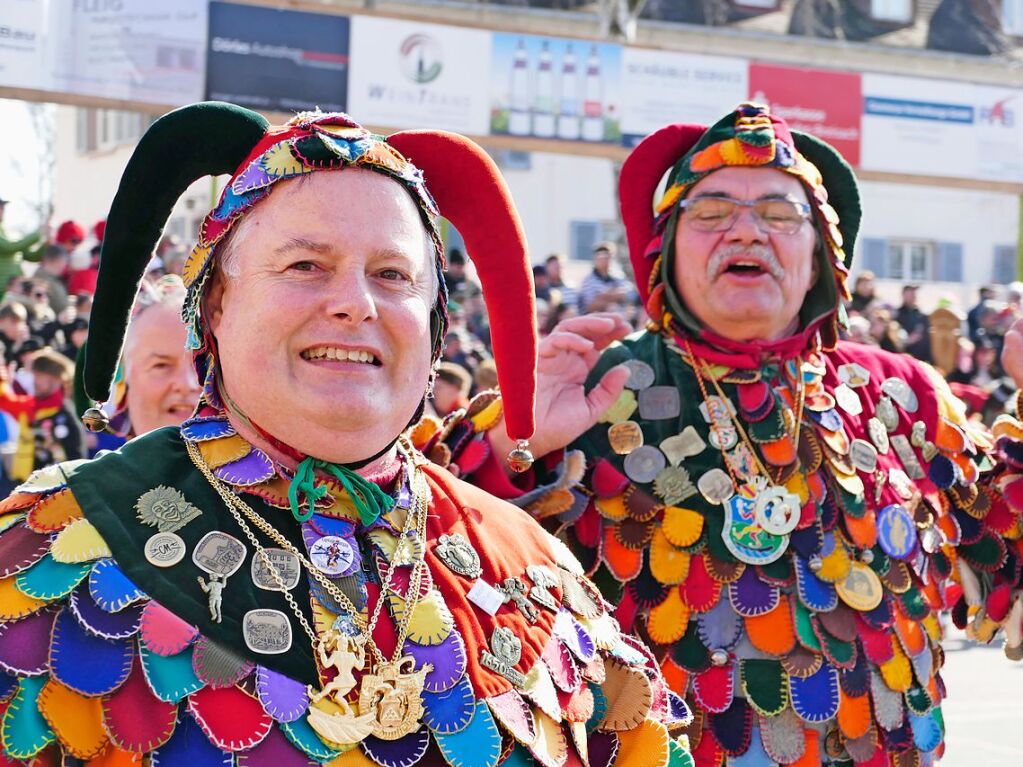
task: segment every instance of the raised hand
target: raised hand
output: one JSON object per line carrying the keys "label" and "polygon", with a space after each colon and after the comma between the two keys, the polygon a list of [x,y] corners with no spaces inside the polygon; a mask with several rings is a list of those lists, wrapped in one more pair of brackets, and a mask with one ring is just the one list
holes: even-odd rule
{"label": "raised hand", "polygon": [[1002,368],[1013,380],[1018,388],[1023,388],[1023,317],[1015,321],[1005,335],[1001,357]]}

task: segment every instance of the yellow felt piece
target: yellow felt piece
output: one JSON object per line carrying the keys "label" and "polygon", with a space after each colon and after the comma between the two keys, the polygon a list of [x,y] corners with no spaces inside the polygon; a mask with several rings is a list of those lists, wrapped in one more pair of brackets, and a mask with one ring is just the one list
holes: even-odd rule
{"label": "yellow felt piece", "polygon": [[645,767],[667,767],[670,758],[669,735],[665,726],[658,721],[646,719],[637,727],[630,730],[618,732],[620,747],[614,763],[615,767],[632,767],[637,764]]}
{"label": "yellow felt piece", "polygon": [[834,551],[826,557],[822,558],[822,565],[820,570],[815,573],[818,578],[827,582],[836,583],[843,580],[848,576],[852,563],[848,553],[840,539],[837,539]]}
{"label": "yellow felt piece", "polygon": [[17,576],[13,575],[7,578],[0,579],[0,621],[11,620],[17,620],[37,611],[48,602],[27,596],[16,587],[15,581]]}
{"label": "yellow felt piece", "polygon": [[1016,441],[1023,441],[1023,425],[1011,415],[1003,414],[997,417],[992,427],[992,436],[996,439],[1006,437]]}
{"label": "yellow felt piece", "polygon": [[239,435],[235,434],[221,438],[199,442],[198,447],[205,462],[211,469],[215,469],[244,457],[252,450],[251,445]]}
{"label": "yellow felt piece", "polygon": [[470,419],[477,433],[488,431],[493,428],[500,422],[503,415],[503,407],[501,398],[497,398],[485,407],[479,412],[474,415]]}
{"label": "yellow felt piece", "polygon": [[903,651],[897,638],[893,634],[891,638],[894,654],[892,659],[884,663],[880,667],[883,679],[890,689],[900,692],[906,692],[911,686],[913,679],[912,667],[909,660]]}
{"label": "yellow felt piece", "polygon": [[619,627],[609,612],[605,613],[597,618],[577,618],[589,631],[597,647],[602,650],[609,650],[615,647],[619,640]]}
{"label": "yellow felt piece", "polygon": [[582,764],[588,764],[588,735],[585,722],[570,722],[566,724],[576,748],[577,752],[581,758]]}
{"label": "yellow felt piece", "polygon": [[773,656],[782,656],[791,651],[795,645],[796,640],[790,603],[788,597],[782,596],[774,610],[762,615],[744,618],[748,637],[752,645],[759,650]]}
{"label": "yellow felt piece", "polygon": [[524,695],[539,707],[539,711],[534,712],[538,718],[542,712],[552,719],[561,716],[561,706],[555,686],[547,666],[541,662],[536,662],[526,675],[525,683],[521,690]]}
{"label": "yellow felt piece", "polygon": [[925,631],[932,641],[936,643],[940,643],[943,637],[941,626],[936,614],[932,612],[922,621],[922,625]]}
{"label": "yellow felt piece", "polygon": [[378,767],[378,765],[373,761],[359,748],[354,748],[326,763],[325,767]]}
{"label": "yellow felt piece", "polygon": [[292,152],[289,143],[283,142],[272,146],[263,156],[261,162],[262,167],[270,176],[281,177],[310,172],[312,169],[305,166]]}
{"label": "yellow felt piece", "polygon": [[869,695],[865,694],[859,697],[848,696],[840,687],[840,702],[837,717],[839,727],[846,738],[853,739],[863,736],[868,732],[872,721]]}
{"label": "yellow felt piece", "polygon": [[600,418],[601,422],[613,424],[623,422],[628,420],[638,407],[638,401],[634,392],[630,390],[626,389],[622,393],[618,399]]}
{"label": "yellow felt piece", "polygon": [[112,552],[97,529],[85,518],[76,520],[62,530],[53,541],[50,552],[55,561],[63,563],[81,563],[112,556]]}
{"label": "yellow felt piece", "polygon": [[838,484],[847,492],[853,495],[862,495],[864,492],[864,485],[862,479],[857,474],[845,474],[835,469],[833,474]]}
{"label": "yellow felt piece", "polygon": [[647,618],[647,627],[650,638],[657,644],[671,644],[679,640],[684,635],[688,625],[690,612],[683,600],[677,588],[671,588],[663,602],[651,609]]}
{"label": "yellow felt piece", "polygon": [[77,758],[88,759],[100,755],[107,745],[109,739],[103,726],[102,699],[98,697],[88,698],[67,688],[51,676],[40,691],[37,707],[65,749]]}
{"label": "yellow felt piece", "polygon": [[4,515],[0,515],[0,533],[10,528],[24,517],[24,512],[16,511]]}
{"label": "yellow felt piece", "polygon": [[801,505],[805,505],[809,501],[810,495],[810,488],[802,471],[795,471],[786,482],[785,486],[788,491],[799,496]]}
{"label": "yellow felt piece", "polygon": [[568,751],[568,743],[560,723],[552,718],[542,711],[535,711],[535,718],[537,729],[537,736],[533,743],[528,746],[528,750],[533,753],[541,764],[548,765],[564,765],[567,759]]}
{"label": "yellow felt piece", "polygon": [[73,521],[84,517],[81,509],[70,489],[65,488],[45,498],[30,509],[26,521],[29,528],[41,533],[59,531]]}
{"label": "yellow felt piece", "polygon": [[651,573],[658,582],[669,585],[682,583],[689,573],[690,555],[671,544],[662,528],[658,528],[654,531],[650,546],[650,565]]}
{"label": "yellow felt piece", "polygon": [[310,595],[310,604],[313,621],[313,627],[316,634],[321,635],[332,627],[337,615],[329,610],[318,600],[314,596]]}
{"label": "yellow felt piece", "polygon": [[[449,635],[454,625],[453,617],[436,591],[431,591],[425,598],[416,604],[409,622],[408,639],[418,644],[431,646],[442,643]],[[400,622],[399,611],[395,610],[395,622]]]}
{"label": "yellow felt piece", "polygon": [[86,762],[86,767],[133,767],[142,766],[143,754],[121,750],[110,743],[105,750],[98,756],[91,759]]}
{"label": "yellow felt piece", "polygon": [[191,286],[198,278],[211,253],[212,246],[201,246],[197,244],[189,254],[183,267],[182,276],[184,282],[186,286]]}
{"label": "yellow felt piece", "polygon": [[628,514],[628,510],[625,504],[625,498],[624,493],[611,498],[605,499],[595,499],[595,504],[598,511],[601,515],[610,520],[619,521],[623,520]]}
{"label": "yellow felt piece", "polygon": [[704,519],[702,515],[695,511],[681,507],[665,506],[662,528],[666,537],[673,545],[682,547],[694,545],[699,539],[703,529]]}
{"label": "yellow felt piece", "polygon": [[329,516],[358,522],[360,518],[357,508],[348,493],[342,488],[338,488],[328,487],[328,495],[332,500],[331,504],[323,509],[323,513]]}

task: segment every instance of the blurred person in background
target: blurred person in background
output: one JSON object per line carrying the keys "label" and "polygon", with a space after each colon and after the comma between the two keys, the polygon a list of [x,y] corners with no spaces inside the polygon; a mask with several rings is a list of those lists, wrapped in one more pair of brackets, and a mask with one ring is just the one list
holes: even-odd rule
{"label": "blurred person in background", "polygon": [[580,312],[584,314],[593,312],[616,311],[626,303],[629,291],[626,281],[612,273],[612,264],[618,248],[613,242],[600,242],[593,248],[593,268],[580,285],[578,301]]}
{"label": "blurred person in background", "polygon": [[473,375],[473,383],[472,394],[474,395],[483,391],[494,390],[498,388],[497,370],[495,362],[492,358],[488,358],[481,361],[477,367]]}
{"label": "blurred person in background", "polygon": [[566,284],[563,278],[563,256],[558,253],[553,253],[546,258],[544,265],[550,290],[558,294],[559,302],[564,305],[571,305],[578,308],[578,290],[574,287]]}
{"label": "blurred person in background", "polygon": [[859,314],[849,316],[845,332],[845,336],[848,340],[859,343],[877,345],[877,340],[872,337],[871,332],[871,321],[866,317]]}
{"label": "blurred person in background", "polygon": [[7,299],[0,306],[0,339],[4,346],[5,365],[9,365],[17,360],[22,346],[29,338],[30,332],[28,321],[28,313],[23,304]]}
{"label": "blurred person in background", "polygon": [[876,300],[875,289],[875,274],[869,270],[863,270],[855,279],[852,296],[847,305],[849,311],[865,315],[869,306]]}
{"label": "blurred person in background", "polygon": [[541,335],[548,335],[561,321],[578,315],[578,310],[577,305],[573,303],[557,302],[552,305],[547,314],[547,320],[543,325],[539,326]]}
{"label": "blurred person in background", "polygon": [[995,296],[995,292],[993,286],[982,286],[978,291],[978,302],[967,312],[967,320],[969,339],[975,343],[978,333],[982,326],[980,320],[983,313],[987,310],[989,302],[993,300]]}
{"label": "blurred person in background", "polygon": [[447,269],[444,273],[445,281],[448,287],[449,294],[455,294],[460,292],[466,280],[466,273],[465,269],[466,263],[465,257],[460,249],[455,248],[450,251],[447,261]]}
{"label": "blurred person in background", "polygon": [[473,379],[469,371],[460,365],[449,362],[442,362],[437,368],[431,405],[436,415],[442,418],[459,409],[464,408],[468,405],[470,391]]}
{"label": "blurred person in background", "polygon": [[878,305],[868,308],[866,317],[869,323],[869,335],[872,343],[886,351],[893,352],[902,352],[903,348],[905,333],[899,324],[892,319],[892,314],[890,310]]}
{"label": "blurred person in background", "polygon": [[917,304],[919,286],[914,284],[906,284],[902,290],[902,303],[896,312],[894,319],[905,332],[906,336],[902,346],[902,350],[920,360],[926,362],[931,362],[931,355],[928,317],[919,308]]}
{"label": "blurred person in background", "polygon": [[0,286],[8,286],[12,278],[22,275],[22,269],[21,265],[23,261],[38,262],[45,247],[49,236],[48,227],[44,227],[21,238],[13,239],[8,236],[3,225],[4,213],[8,203],[7,199],[0,198]]}
{"label": "blurred person in background", "polygon": [[66,287],[69,294],[73,295],[85,292],[91,295],[95,293],[98,276],[99,260],[102,245],[96,244],[88,252],[76,251],[72,256],[70,261]]}
{"label": "blurred person in background", "polygon": [[551,302],[551,291],[545,266],[539,265],[534,265],[532,269],[534,285],[534,292],[536,297],[545,301]]}
{"label": "blurred person in background", "polygon": [[70,258],[70,252],[59,245],[47,246],[44,251],[38,268],[32,278],[35,282],[44,281],[49,295],[49,305],[56,314],[60,314],[66,307],[68,294],[66,279]]}

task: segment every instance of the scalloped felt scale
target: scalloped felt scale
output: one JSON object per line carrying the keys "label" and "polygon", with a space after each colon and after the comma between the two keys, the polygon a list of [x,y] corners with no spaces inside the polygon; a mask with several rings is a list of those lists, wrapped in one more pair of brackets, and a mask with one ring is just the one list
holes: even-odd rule
{"label": "scalloped felt scale", "polygon": [[761,737],[765,751],[773,760],[781,764],[795,764],[806,754],[806,745],[803,723],[791,709],[786,709],[776,716],[759,718]]}
{"label": "scalloped felt scale", "polygon": [[684,635],[688,625],[690,614],[688,606],[684,603],[677,589],[671,589],[661,603],[650,610],[647,619],[647,629],[650,639],[657,644],[671,644],[678,640]]}
{"label": "scalloped felt scale", "polygon": [[714,713],[723,712],[731,706],[735,690],[735,671],[733,663],[728,663],[722,666],[713,666],[698,674],[693,676],[693,693],[699,706],[705,710]]}
{"label": "scalloped felt scale", "polygon": [[865,695],[854,697],[846,695],[844,691],[840,689],[840,703],[837,715],[838,726],[845,738],[855,739],[864,736],[869,730],[872,723],[872,715],[869,696]]}
{"label": "scalloped felt scale", "polygon": [[777,764],[767,753],[764,747],[759,726],[754,725],[751,729],[748,747],[743,754],[731,756],[728,761],[729,767],[777,767]]}
{"label": "scalloped felt scale", "polygon": [[280,673],[262,666],[256,666],[255,687],[257,696],[265,711],[277,722],[288,722],[296,720],[308,710],[309,700],[306,686]]}
{"label": "scalloped felt scale", "polygon": [[181,433],[184,438],[190,441],[199,442],[231,436],[237,433],[226,418],[216,417],[214,418],[192,418],[181,425]]}
{"label": "scalloped felt scale", "polygon": [[743,617],[750,617],[767,613],[777,607],[780,597],[780,592],[778,587],[766,584],[758,576],[755,568],[747,567],[736,581],[730,584],[728,588],[729,599],[736,612]]}
{"label": "scalloped felt scale", "polygon": [[536,737],[536,724],[535,715],[532,708],[516,690],[512,689],[497,696],[489,697],[486,701],[494,717],[517,742],[524,744],[532,743]]}
{"label": "scalloped felt scale", "polygon": [[739,663],[740,681],[743,692],[755,710],[762,716],[775,716],[788,706],[788,687],[786,675],[780,662],[772,660],[744,659]]}
{"label": "scalloped felt scale", "polygon": [[6,530],[0,537],[0,577],[4,578],[21,572],[42,559],[48,552],[50,545],[50,535],[35,532],[24,525],[17,525]]}
{"label": "scalloped felt scale", "polygon": [[87,585],[83,581],[72,591],[68,602],[68,606],[81,626],[87,631],[99,637],[107,639],[125,639],[135,635],[139,630],[143,608],[141,604],[131,605],[121,611],[113,613],[101,609],[92,598]]}
{"label": "scalloped felt scale", "polygon": [[728,709],[722,712],[708,714],[707,723],[715,738],[727,756],[734,756],[745,753],[749,746],[750,736],[754,718],[753,711],[745,699],[735,697]]}
{"label": "scalloped felt scale", "polygon": [[17,587],[16,580],[19,576],[11,576],[7,578],[0,579],[0,621],[19,620],[37,611],[45,605],[46,601],[27,596]]}
{"label": "scalloped felt scale", "polygon": [[9,496],[0,501],[0,513],[5,515],[14,512],[22,511],[34,505],[42,498],[42,494],[38,492],[24,492],[16,488]]}
{"label": "scalloped felt scale", "polygon": [[913,674],[912,667],[907,656],[903,653],[896,637],[892,636],[890,640],[893,646],[893,657],[888,661],[880,665],[879,670],[888,687],[899,692],[906,692],[913,683]]}
{"label": "scalloped felt scale", "polygon": [[705,612],[718,603],[721,593],[721,584],[714,580],[707,568],[705,555],[694,555],[690,561],[690,568],[687,578],[678,588],[683,599],[693,612]]}
{"label": "scalloped felt scale", "polygon": [[871,698],[874,704],[874,715],[879,725],[886,730],[891,730],[897,727],[904,721],[904,703],[902,695],[898,692],[890,689],[879,674],[871,672]]}
{"label": "scalloped felt scale", "polygon": [[596,461],[591,476],[590,487],[598,498],[604,499],[622,494],[630,484],[628,478],[620,472],[606,459]]}
{"label": "scalloped felt scale", "polygon": [[496,767],[500,758],[502,739],[495,721],[484,701],[478,701],[470,724],[458,732],[446,735],[434,732],[434,737],[442,754],[451,767]]}
{"label": "scalloped felt scale", "polygon": [[621,543],[617,534],[617,525],[605,525],[602,543],[602,558],[613,577],[621,583],[627,583],[640,574],[643,564],[643,553],[641,548],[629,548]]}
{"label": "scalloped felt scale", "polygon": [[526,675],[525,683],[521,689],[521,693],[535,704],[544,712],[553,717],[561,717],[561,708],[558,694],[546,665],[538,662],[534,664]]}
{"label": "scalloped felt scale", "polygon": [[942,738],[942,731],[937,721],[930,714],[920,715],[909,713],[908,718],[915,746],[926,753],[932,751],[940,745]]}
{"label": "scalloped felt scale", "polygon": [[188,709],[212,743],[218,748],[233,752],[248,749],[260,742],[266,737],[273,723],[273,719],[263,709],[256,697],[239,687],[216,688],[206,687],[188,696]]}
{"label": "scalloped felt scale", "polygon": [[701,642],[708,648],[732,649],[742,636],[743,621],[735,612],[727,600],[722,600],[708,611],[697,615],[697,632]]}
{"label": "scalloped felt scale", "polygon": [[250,750],[237,753],[236,758],[236,767],[263,767],[269,765],[273,767],[316,767],[320,764],[293,746],[281,730],[274,727],[261,742]]}
{"label": "scalloped felt scale", "polygon": [[[134,653],[134,643],[131,639],[110,640],[99,637],[84,630],[66,606],[56,617],[50,647],[50,664],[51,674],[68,687],[86,696],[98,696],[108,694],[119,687],[127,678],[131,670]],[[82,658],[89,658],[89,663],[83,663]]]}
{"label": "scalloped felt scale", "polygon": [[205,463],[212,469],[216,469],[226,464],[239,460],[249,453],[254,448],[238,434],[227,437],[202,441],[196,443]]}
{"label": "scalloped felt scale", "polygon": [[162,656],[146,650],[144,646],[139,648],[139,656],[148,682],[156,697],[163,701],[176,703],[203,687],[204,683],[195,675],[192,662],[192,652],[190,648],[171,656]]}
{"label": "scalloped felt scale", "polygon": [[446,735],[460,731],[469,725],[476,708],[475,696],[468,676],[464,676],[460,681],[449,690],[439,693],[424,692],[422,696],[424,708],[423,722],[432,732]]}
{"label": "scalloped felt scale", "polygon": [[649,564],[651,572],[658,582],[668,585],[675,585],[684,581],[688,574],[690,561],[690,555],[670,542],[664,532],[661,526],[654,530],[650,545]]}
{"label": "scalloped felt scale", "polygon": [[242,458],[217,468],[214,473],[217,478],[239,487],[246,487],[258,484],[275,476],[275,470],[272,462],[264,452],[258,449],[254,449]]}
{"label": "scalloped felt scale", "polygon": [[321,740],[309,724],[304,716],[290,722],[280,722],[279,726],[291,744],[304,753],[318,762],[328,762],[340,755],[341,751],[330,747]]}
{"label": "scalloped felt scale", "polygon": [[590,767],[610,767],[616,763],[620,747],[620,741],[619,734],[614,732],[592,732],[588,739],[588,753]]}
{"label": "scalloped felt scale", "polygon": [[42,676],[20,678],[17,691],[4,712],[0,734],[6,755],[13,758],[27,760],[32,758],[55,740],[55,734],[38,710],[38,698],[47,678]]}
{"label": "scalloped felt scale", "polygon": [[183,620],[154,600],[150,600],[143,608],[140,626],[140,637],[145,647],[158,655],[165,656],[175,655],[185,650],[199,635],[198,629]]}
{"label": "scalloped felt scale", "polygon": [[159,700],[150,688],[141,664],[137,661],[127,679],[116,691],[102,700],[103,722],[112,742],[119,748],[129,751],[140,752],[151,751],[166,743],[172,736],[177,718],[177,704]]}
{"label": "scalloped felt scale", "polygon": [[838,603],[838,596],[834,586],[819,579],[810,568],[808,561],[797,556],[793,558],[796,575],[797,592],[800,602],[809,609],[818,612],[824,612],[834,609]]}
{"label": "scalloped felt scale", "polygon": [[579,621],[563,607],[555,618],[554,634],[560,638],[574,655],[583,663],[590,663],[596,656],[596,645],[594,637]]}
{"label": "scalloped felt scale", "polygon": [[537,736],[534,742],[528,745],[527,747],[535,762],[543,767],[564,767],[569,753],[568,741],[562,728],[559,723],[540,711],[537,715]]}
{"label": "scalloped felt scale", "polygon": [[789,597],[785,596],[779,600],[778,606],[772,611],[763,615],[744,619],[747,636],[751,643],[756,649],[774,656],[782,656],[791,651],[795,645],[796,640]]}
{"label": "scalloped felt scale", "polygon": [[439,693],[452,688],[464,675],[467,665],[467,657],[464,642],[457,631],[452,631],[441,643],[433,645],[422,645],[411,642],[406,642],[405,651],[416,659],[416,667],[421,668],[428,663],[434,668],[424,677],[424,690],[435,693]]}
{"label": "scalloped felt scale", "polygon": [[255,665],[253,662],[239,655],[228,648],[200,634],[193,648],[192,663],[196,676],[207,685],[214,688],[223,688],[230,687],[240,682],[251,674]]}
{"label": "scalloped felt scale", "polygon": [[51,546],[50,553],[56,561],[67,564],[87,562],[106,557],[110,557],[112,553],[109,547],[96,528],[85,518],[75,520],[62,529],[55,537]]}
{"label": "scalloped felt scale", "polygon": [[86,576],[92,567],[91,563],[67,564],[56,562],[51,555],[47,554],[30,567],[14,576],[17,588],[26,596],[48,602],[66,597]]}
{"label": "scalloped felt scale", "polygon": [[841,688],[844,694],[851,697],[858,697],[867,694],[870,688],[870,671],[864,653],[857,653],[856,665],[851,669],[840,671],[839,678]]}
{"label": "scalloped felt scale", "polygon": [[233,767],[234,757],[232,753],[223,751],[212,744],[203,733],[198,723],[183,709],[169,741],[152,753],[152,767],[178,767],[183,764],[192,767]]}
{"label": "scalloped felt scale", "polygon": [[47,681],[40,693],[38,701],[39,710],[66,751],[76,757],[87,760],[97,756],[106,748],[109,738],[103,726],[101,700],[85,697],[62,685],[51,676]]}
{"label": "scalloped felt scale", "polygon": [[679,547],[691,546],[699,540],[704,526],[704,517],[696,511],[681,507],[667,506],[664,511],[661,528],[670,543]]}
{"label": "scalloped felt scale", "polygon": [[417,763],[425,756],[430,744],[430,734],[425,728],[419,728],[417,731],[397,740],[389,741],[370,736],[363,740],[360,745],[362,749],[374,763],[383,767],[411,767]]}
{"label": "scalloped felt scale", "polygon": [[98,562],[93,566],[89,576],[89,587],[90,593],[97,604],[104,610],[115,613],[133,603],[146,598],[146,594],[132,582],[112,559],[106,559]]}
{"label": "scalloped felt scale", "polygon": [[54,609],[45,609],[17,621],[0,623],[0,667],[13,674],[30,676],[44,673],[47,669],[49,658],[49,645],[56,613]]}
{"label": "scalloped felt scale", "polygon": [[817,723],[826,721],[835,716],[839,705],[839,694],[838,671],[825,664],[814,674],[804,679],[790,676],[789,681],[792,708],[800,718],[807,722]]}

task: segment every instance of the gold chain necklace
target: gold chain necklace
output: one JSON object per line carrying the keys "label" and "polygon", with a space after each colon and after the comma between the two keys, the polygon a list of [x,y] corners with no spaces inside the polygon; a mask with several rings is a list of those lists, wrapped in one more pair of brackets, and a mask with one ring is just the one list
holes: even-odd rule
{"label": "gold chain necklace", "polygon": [[[400,447],[407,466],[413,466],[412,487],[413,503],[401,533],[402,541],[411,533],[418,538],[420,550],[413,560],[410,582],[405,594],[393,658],[388,662],[372,638],[385,600],[394,590],[392,579],[397,566],[397,556],[390,564],[373,613],[368,622],[354,603],[293,544],[212,473],[194,443],[186,441],[188,456],[225,503],[228,510],[255,549],[314,646],[317,658],[324,669],[333,668],[338,674],[319,690],[309,688],[310,706],[308,720],[313,729],[329,741],[344,745],[357,744],[370,734],[385,740],[396,740],[419,729],[424,711],[422,696],[425,675],[432,671],[432,665],[426,664],[414,672],[415,659],[402,653],[414,610],[419,601],[426,564],[424,554],[428,505],[425,481],[421,467]],[[302,613],[278,571],[251,529],[249,523],[297,558],[322,587],[349,612],[360,633],[355,637],[333,626],[318,637]],[[358,683],[360,688],[357,711],[346,698]],[[354,678],[354,670],[366,671],[360,684]],[[373,662],[367,670],[366,647],[373,655]]]}

